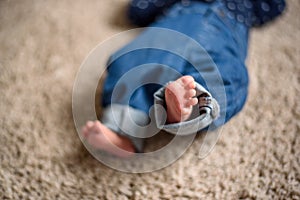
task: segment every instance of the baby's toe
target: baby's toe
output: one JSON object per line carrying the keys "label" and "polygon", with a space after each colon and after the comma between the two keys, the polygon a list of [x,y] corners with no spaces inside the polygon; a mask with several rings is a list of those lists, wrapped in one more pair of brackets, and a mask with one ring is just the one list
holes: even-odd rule
{"label": "baby's toe", "polygon": [[180,79],[184,87],[184,88],[189,89],[194,89],[196,87],[194,78],[191,76],[184,76]]}
{"label": "baby's toe", "polygon": [[188,107],[196,105],[198,103],[198,99],[196,98],[192,98],[188,100],[186,106],[188,106]]}
{"label": "baby's toe", "polygon": [[95,120],[93,127],[92,126],[92,131],[95,133],[100,133],[101,131],[101,123],[97,120],[96,122]]}
{"label": "baby's toe", "polygon": [[92,128],[94,124],[94,122],[90,121],[89,120],[86,124],[86,127],[88,130]]}
{"label": "baby's toe", "polygon": [[187,84],[187,89],[195,89],[196,88],[196,84],[195,81],[193,81]]}
{"label": "baby's toe", "polygon": [[189,82],[190,83],[185,84],[185,89],[189,90],[190,89],[195,89],[196,88],[196,84],[193,78],[193,81]]}
{"label": "baby's toe", "polygon": [[182,76],[180,79],[182,83],[186,85],[186,84],[190,84],[189,83],[194,81],[194,78],[192,76],[186,75],[187,76]]}
{"label": "baby's toe", "polygon": [[185,97],[189,99],[190,98],[194,97],[196,94],[196,90],[194,89],[189,89],[186,93]]}

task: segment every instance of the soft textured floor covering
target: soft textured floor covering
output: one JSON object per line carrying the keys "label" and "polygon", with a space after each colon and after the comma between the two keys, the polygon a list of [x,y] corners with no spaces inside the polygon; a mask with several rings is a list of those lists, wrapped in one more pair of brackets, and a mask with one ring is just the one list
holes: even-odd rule
{"label": "soft textured floor covering", "polygon": [[0,199],[239,199],[300,199],[300,13],[300,0],[288,0],[288,9],[284,16],[269,26],[253,30],[251,34],[248,61],[248,67],[251,81],[248,101],[243,111],[223,128],[219,141],[209,156],[201,160],[197,156],[201,139],[197,139],[185,154],[171,166],[152,173],[140,174],[126,174],[111,169],[96,161],[83,147],[75,130],[72,115],[72,88],[79,66],[90,50],[100,42],[117,33],[130,28],[124,19],[125,0],[71,1],[37,1],[16,1],[0,0]]}

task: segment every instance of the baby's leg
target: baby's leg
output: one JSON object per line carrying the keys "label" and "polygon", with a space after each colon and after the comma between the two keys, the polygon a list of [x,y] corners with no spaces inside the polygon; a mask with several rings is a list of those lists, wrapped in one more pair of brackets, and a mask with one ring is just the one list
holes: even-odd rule
{"label": "baby's leg", "polygon": [[[196,97],[195,82],[192,76],[184,76],[169,84],[166,88],[165,93],[167,108],[167,119],[168,123],[174,123],[187,120],[192,112],[192,107],[199,102]],[[124,157],[132,156],[135,151],[134,147],[131,141],[127,138],[114,132],[98,121],[92,122],[93,121],[88,121],[82,130],[82,133],[87,142],[95,148],[103,150],[117,156]]]}
{"label": "baby's leg", "polygon": [[184,76],[169,84],[166,88],[165,92],[165,96],[167,107],[167,123],[175,123],[187,120],[190,116],[192,112],[192,106],[196,105],[198,103],[198,99],[195,97],[196,93],[195,87],[196,87],[193,77],[189,76]]}
{"label": "baby's leg", "polygon": [[99,121],[91,122],[93,121],[88,121],[84,127],[83,126],[82,133],[83,135],[89,144],[93,146],[95,148],[103,150],[117,156],[122,157],[127,157],[133,155],[134,151],[134,149],[133,145],[129,139],[123,136],[117,134],[105,126],[100,122]]}

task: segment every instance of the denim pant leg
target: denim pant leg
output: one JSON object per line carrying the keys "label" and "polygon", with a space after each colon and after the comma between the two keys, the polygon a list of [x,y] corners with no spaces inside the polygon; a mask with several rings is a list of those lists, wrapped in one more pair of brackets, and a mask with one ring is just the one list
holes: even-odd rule
{"label": "denim pant leg", "polygon": [[[152,29],[148,28],[139,36],[127,45],[112,55],[108,63],[108,75],[104,83],[103,92],[102,105],[104,108],[102,122],[111,129],[119,134],[124,135],[130,138],[138,152],[142,151],[143,147],[143,139],[148,134],[141,130],[139,126],[135,126],[135,124],[142,126],[147,125],[150,120],[148,113],[154,102],[153,94],[161,88],[167,83],[175,80],[182,76],[182,72],[186,66],[186,60],[179,56],[169,52],[156,48],[140,48],[147,46],[152,47],[156,42],[166,49],[182,49],[185,53],[186,49],[180,48],[184,45],[185,39],[181,42],[174,42],[172,37],[163,33],[161,34]],[[176,22],[171,16],[167,16],[152,25],[156,27],[169,28],[177,31],[182,28],[189,18],[180,18],[180,22]],[[208,6],[201,8],[202,14]],[[166,42],[167,38],[171,42]],[[155,123],[155,120],[150,121]],[[146,85],[144,83],[151,83]]]}
{"label": "denim pant leg", "polygon": [[[241,110],[245,103],[248,91],[248,74],[245,64],[245,60],[247,55],[248,35],[248,28],[244,25],[229,17],[229,11],[219,0],[209,6],[201,16],[196,15],[203,10],[203,3],[191,3],[195,10],[181,6],[177,4],[170,11],[169,17],[173,18],[173,23],[178,23],[172,26],[172,23],[168,23],[168,27],[181,32],[190,37],[200,44],[207,52],[209,56],[200,52],[187,42],[186,48],[189,49],[187,53],[190,58],[183,72],[184,75],[190,75],[194,77],[197,83],[204,87],[218,103],[220,106],[220,117],[213,121],[212,128],[219,127],[228,121]],[[177,124],[173,126],[167,125],[171,128],[185,126],[192,122],[188,121]],[[180,23],[185,17],[187,25]],[[213,65],[210,58],[214,61]],[[182,14],[185,16],[178,16]]]}
{"label": "denim pant leg", "polygon": [[[153,132],[158,131],[154,120],[150,120],[149,115],[154,102],[153,94],[168,82],[173,81],[181,77],[185,61],[181,58],[171,53],[158,49],[145,48],[132,51],[133,46],[141,46],[148,42],[153,44],[153,30],[146,30],[145,32],[129,44],[111,56],[107,70],[108,74],[103,86],[102,105],[104,107],[102,121],[107,127],[121,135],[128,137],[133,143],[137,152],[142,152],[144,139],[147,138]],[[148,125],[149,129],[141,128]],[[149,121],[153,122],[149,126]],[[128,50],[128,53],[123,53]]]}
{"label": "denim pant leg", "polygon": [[[197,35],[191,35],[196,41],[200,43],[214,61],[215,65],[213,66],[199,55],[196,51],[190,51],[190,56],[193,57],[195,63],[199,63],[194,67],[186,67],[184,73],[193,76],[197,82],[206,88],[211,94],[220,103],[220,116],[225,115],[225,120],[219,118],[213,122],[213,126],[219,127],[228,121],[240,111],[244,105],[248,94],[248,73],[245,64],[245,60],[247,55],[248,39],[248,28],[243,24],[239,23],[234,19],[230,19],[227,8],[222,3],[216,2],[209,8],[205,14],[206,20],[201,21],[201,28],[197,31]],[[222,82],[218,82],[214,80],[216,69],[222,78]],[[226,98],[223,97],[217,88],[222,87],[225,89]],[[210,81],[210,87],[207,85]]]}
{"label": "denim pant leg", "polygon": [[[108,76],[105,82],[103,92],[103,107],[105,107],[103,114],[103,123],[116,132],[122,135],[125,135],[131,139],[138,152],[142,151],[144,138],[148,134],[145,132],[141,132],[138,126],[132,126],[134,123],[143,126],[148,124],[150,119],[148,115],[149,110],[152,106],[155,97],[155,105],[160,105],[165,106],[163,93],[164,89],[163,85],[175,80],[182,75],[192,75],[197,82],[197,90],[201,98],[204,98],[203,104],[198,107],[199,112],[191,119],[185,122],[167,125],[162,123],[163,119],[157,114],[162,110],[154,109],[156,119],[154,120],[156,124],[157,128],[176,133],[180,128],[185,127],[183,134],[192,130],[194,134],[194,127],[198,127],[197,130],[203,129],[215,120],[215,125],[217,127],[224,124],[224,120],[219,122],[215,119],[220,113],[225,116],[227,121],[241,108],[244,103],[247,89],[247,75],[244,65],[244,61],[246,53],[242,55],[234,52],[245,52],[247,45],[235,45],[245,41],[245,34],[241,37],[233,37],[233,35],[238,35],[243,32],[237,29],[235,30],[230,27],[232,22],[229,22],[230,26],[226,24],[227,18],[221,20],[219,12],[220,3],[216,3],[210,4],[198,2],[194,2],[189,6],[183,6],[179,4],[175,4],[170,10],[168,14],[152,25],[155,27],[168,28],[184,34],[202,45],[208,52],[217,65],[211,65],[205,53],[200,53],[188,42],[174,43],[176,49],[181,49],[186,56],[192,61],[192,64],[174,54],[165,52],[161,50],[144,49],[125,52],[135,46],[144,46],[148,44],[150,46],[157,41],[164,44],[167,41],[162,41],[154,31],[148,29],[133,41],[111,56],[111,60],[108,64]],[[225,87],[225,94],[227,99],[229,99],[225,105],[221,103],[220,112],[218,103],[222,102],[225,99],[213,87]],[[209,109],[206,115],[202,115],[199,108],[207,106]],[[213,81],[216,70],[222,78],[222,81]],[[239,96],[235,94],[235,88],[241,88]],[[208,87],[207,80],[213,82],[212,87]],[[220,55],[225,59],[218,59]],[[170,65],[172,69],[164,67]],[[141,86],[143,82],[149,84]],[[173,37],[163,39],[169,40]],[[232,64],[231,60],[236,60]],[[200,94],[206,94],[202,97]],[[231,105],[231,109],[227,110]]]}

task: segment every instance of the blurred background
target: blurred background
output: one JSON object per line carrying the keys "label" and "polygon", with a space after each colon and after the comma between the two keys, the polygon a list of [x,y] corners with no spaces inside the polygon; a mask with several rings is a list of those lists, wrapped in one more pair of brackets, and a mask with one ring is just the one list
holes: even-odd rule
{"label": "blurred background", "polygon": [[197,156],[202,138],[197,139],[184,156],[167,168],[152,173],[142,174],[129,174],[118,172],[103,165],[92,157],[81,144],[74,126],[72,116],[72,89],[76,74],[83,60],[97,44],[115,34],[133,28],[126,20],[126,10],[127,0],[107,0],[95,1],[39,0],[17,1],[0,0],[0,7],[0,199],[72,199],[239,199],[300,199],[300,193],[300,31],[300,0],[288,0],[286,13],[280,18],[269,25],[251,32],[249,53],[247,62],[250,76],[250,89],[247,104],[241,113],[224,126],[219,141],[209,156],[201,161]]}

